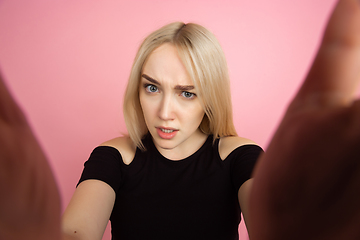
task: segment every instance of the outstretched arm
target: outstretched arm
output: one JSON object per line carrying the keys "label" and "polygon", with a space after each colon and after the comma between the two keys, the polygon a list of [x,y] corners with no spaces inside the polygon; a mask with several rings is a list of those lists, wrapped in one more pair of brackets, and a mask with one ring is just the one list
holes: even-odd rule
{"label": "outstretched arm", "polygon": [[254,173],[255,177],[250,197],[250,215],[252,240],[271,239],[281,240],[296,239],[360,239],[360,204],[360,101],[355,99],[356,88],[359,84],[360,64],[360,0],[339,0],[326,29],[322,43],[311,69],[302,87],[290,105],[266,152],[261,158]]}
{"label": "outstretched arm", "polygon": [[50,169],[45,157],[28,124],[22,112],[9,93],[0,74],[0,239],[5,240],[17,240],[21,239],[32,240],[56,240],[60,239],[60,199],[57,187]]}

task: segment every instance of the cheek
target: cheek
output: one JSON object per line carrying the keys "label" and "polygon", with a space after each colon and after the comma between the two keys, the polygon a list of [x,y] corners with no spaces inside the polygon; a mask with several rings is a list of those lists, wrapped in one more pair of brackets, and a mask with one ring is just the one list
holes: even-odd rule
{"label": "cheek", "polygon": [[199,126],[202,121],[205,115],[205,112],[203,111],[199,114],[198,121]]}
{"label": "cheek", "polygon": [[198,102],[196,108],[194,109],[194,113],[195,113],[202,118],[204,116],[205,112],[201,104]]}
{"label": "cheek", "polygon": [[141,94],[139,94],[139,99],[141,108],[145,119],[147,118],[150,111],[148,101],[145,101],[147,100],[143,98],[145,97]]}
{"label": "cheek", "polygon": [[201,105],[196,105],[198,106],[195,106],[191,109],[186,111],[186,114],[188,117],[190,113],[192,118],[192,122],[195,124],[200,124],[205,114],[205,113]]}

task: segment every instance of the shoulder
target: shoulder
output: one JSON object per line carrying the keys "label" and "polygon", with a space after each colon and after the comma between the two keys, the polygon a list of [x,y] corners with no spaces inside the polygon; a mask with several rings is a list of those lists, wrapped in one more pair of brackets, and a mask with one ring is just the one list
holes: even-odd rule
{"label": "shoulder", "polygon": [[224,160],[232,151],[241,146],[246,145],[258,145],[253,141],[249,139],[236,136],[227,136],[229,137],[224,137],[220,138],[219,145],[219,154],[221,159]]}
{"label": "shoulder", "polygon": [[129,164],[131,163],[135,155],[136,150],[136,146],[130,138],[131,137],[125,136],[123,137],[118,137],[105,142],[99,145],[100,146],[106,146],[113,147],[119,151],[123,160],[124,163],[128,165]]}

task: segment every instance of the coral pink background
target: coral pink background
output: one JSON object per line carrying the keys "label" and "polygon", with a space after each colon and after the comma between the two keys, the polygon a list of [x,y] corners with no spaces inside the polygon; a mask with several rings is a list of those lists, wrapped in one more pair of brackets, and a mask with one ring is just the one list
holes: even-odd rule
{"label": "coral pink background", "polygon": [[[0,0],[0,65],[9,87],[21,106],[25,111],[32,126],[51,163],[62,194],[63,206],[67,205],[82,170],[83,164],[95,146],[126,131],[122,115],[122,98],[132,62],[141,40],[151,31],[169,22],[180,21],[200,23],[215,33],[223,47],[228,60],[231,79],[235,122],[239,135],[252,139],[265,148],[286,107],[304,78],[316,51],[326,21],[336,0],[251,0],[167,0],[102,1],[90,0],[31,0],[27,1],[15,0]],[[240,231],[242,239],[247,239],[243,224]],[[109,228],[103,238],[109,240]]]}

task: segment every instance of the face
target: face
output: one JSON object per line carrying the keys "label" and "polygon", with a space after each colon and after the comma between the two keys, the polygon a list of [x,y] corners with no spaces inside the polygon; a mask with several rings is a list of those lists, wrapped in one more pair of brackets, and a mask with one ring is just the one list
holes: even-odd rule
{"label": "face", "polygon": [[153,51],[148,58],[143,68],[139,92],[140,102],[143,112],[145,121],[148,129],[153,138],[156,147],[164,156],[170,159],[176,160],[184,158],[190,155],[200,148],[207,136],[200,131],[199,127],[204,115],[204,111],[196,94],[197,91],[182,62],[178,55],[176,47],[171,44],[167,43],[162,45]]}

